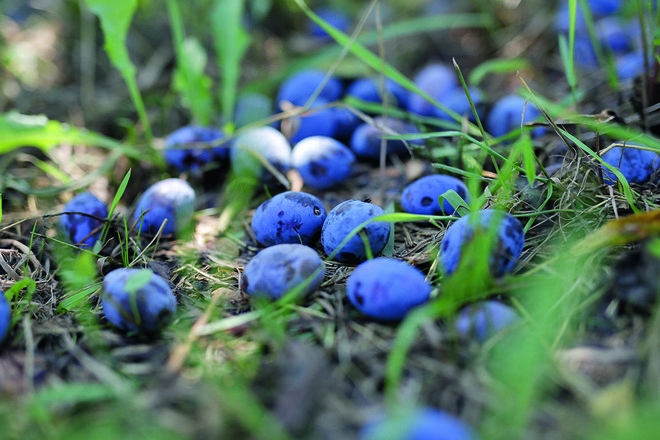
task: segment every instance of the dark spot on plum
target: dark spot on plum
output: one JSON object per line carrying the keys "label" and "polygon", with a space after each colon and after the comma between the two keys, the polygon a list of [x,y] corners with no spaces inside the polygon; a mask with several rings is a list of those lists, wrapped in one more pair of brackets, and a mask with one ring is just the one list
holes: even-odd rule
{"label": "dark spot on plum", "polygon": [[317,162],[312,162],[310,165],[310,173],[315,177],[323,177],[327,175],[327,168]]}
{"label": "dark spot on plum", "polygon": [[517,239],[522,233],[522,229],[520,224],[519,223],[519,222],[508,219],[507,222],[505,229],[505,236],[513,239]]}
{"label": "dark spot on plum", "polygon": [[360,305],[362,306],[364,303],[364,297],[361,295],[357,293],[355,295],[356,302]]}
{"label": "dark spot on plum", "polygon": [[352,205],[349,203],[344,203],[343,205],[339,206],[335,212],[336,214],[340,214],[352,208]]}
{"label": "dark spot on plum", "polygon": [[316,270],[318,266],[314,261],[310,260],[306,260],[301,263],[300,268],[300,273],[305,277],[309,276],[310,275]]}
{"label": "dark spot on plum", "polygon": [[423,197],[421,201],[422,206],[426,207],[430,206],[433,202],[433,199],[430,197]]}
{"label": "dark spot on plum", "polygon": [[284,282],[287,284],[291,282],[292,281],[296,274],[296,270],[294,269],[289,261],[285,261],[284,264],[285,269]]}
{"label": "dark spot on plum", "polygon": [[279,217],[283,217],[284,215],[284,211],[282,210],[278,212],[277,216]]}
{"label": "dark spot on plum", "polygon": [[321,211],[319,207],[315,206],[314,207],[314,211],[313,209],[314,215],[321,215]]}
{"label": "dark spot on plum", "polygon": [[442,251],[446,251],[448,249],[449,245],[449,240],[445,238],[445,239],[442,240],[442,244],[441,245]]}

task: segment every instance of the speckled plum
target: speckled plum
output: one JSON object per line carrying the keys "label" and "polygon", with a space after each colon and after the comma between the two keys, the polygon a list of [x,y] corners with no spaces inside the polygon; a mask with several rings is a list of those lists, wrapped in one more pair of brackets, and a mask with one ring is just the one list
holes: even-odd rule
{"label": "speckled plum", "polygon": [[[377,162],[380,158],[381,144],[381,137],[390,135],[376,126],[385,126],[389,128],[396,134],[415,134],[419,132],[413,124],[407,122],[396,118],[388,117],[386,125],[383,117],[375,117],[374,121],[376,125],[365,123],[357,127],[351,136],[350,147],[358,158],[361,160]],[[386,144],[387,156],[396,156],[402,159],[410,159],[411,153],[403,141],[395,139],[389,139]],[[420,145],[424,142],[420,140],[410,140],[409,144],[416,145]]]}
{"label": "speckled plum", "polygon": [[517,312],[511,307],[498,301],[492,300],[486,300],[469,305],[458,312],[455,323],[455,327],[460,335],[467,338],[474,337],[481,343],[503,330],[519,321],[520,318]]}
{"label": "speckled plum", "polygon": [[[282,101],[287,101],[297,106],[303,106],[325,79],[326,72],[318,70],[302,70],[290,76],[282,83],[278,92],[276,103],[278,107]],[[341,97],[343,90],[343,86],[341,82],[338,78],[331,76],[321,91],[318,97],[324,99],[329,102],[337,100]]]}
{"label": "speckled plum", "polygon": [[319,239],[322,226],[327,214],[322,202],[315,196],[304,192],[288,191],[274,196],[260,205],[253,216],[251,223],[252,229],[259,243],[265,246],[286,243],[301,243],[305,245],[311,245]]}
{"label": "speckled plum", "polygon": [[446,274],[451,274],[457,267],[461,258],[463,249],[472,239],[476,230],[486,236],[490,227],[497,227],[497,233],[493,250],[489,258],[490,269],[493,276],[500,277],[514,268],[522,252],[525,237],[521,222],[511,215],[502,211],[487,209],[469,214],[457,220],[448,227],[441,244],[441,261]]}
{"label": "speckled plum", "polygon": [[180,171],[188,171],[197,169],[213,161],[223,161],[227,159],[229,154],[228,144],[211,149],[205,148],[200,148],[191,146],[192,143],[201,142],[212,142],[220,139],[224,136],[221,130],[213,127],[189,126],[185,126],[168,135],[165,140],[166,144],[164,152],[167,163],[175,167]]}
{"label": "speckled plum", "polygon": [[[103,224],[100,219],[104,219],[108,217],[108,211],[106,205],[88,191],[77,195],[65,205],[64,211],[69,212],[78,212],[82,214],[65,214],[60,217],[60,223],[69,241],[87,250],[91,250],[96,242],[99,238]],[[97,217],[92,218],[86,215]]]}
{"label": "speckled plum", "polygon": [[189,227],[194,213],[195,193],[191,186],[185,181],[177,178],[171,178],[156,183],[147,189],[140,198],[136,207],[133,218],[139,230],[152,234],[156,234],[164,221],[168,220],[162,232],[165,236],[179,233]]}
{"label": "speckled plum", "polygon": [[408,185],[403,191],[401,202],[403,209],[408,213],[428,215],[452,215],[456,212],[453,206],[445,199],[440,207],[439,197],[449,190],[453,190],[465,201],[469,204],[469,192],[466,185],[462,181],[455,177],[446,175],[436,174],[422,177]]}
{"label": "speckled plum", "polygon": [[120,268],[108,273],[103,280],[102,305],[104,314],[108,321],[120,329],[125,331],[156,332],[161,330],[171,322],[176,310],[176,299],[167,281],[149,269]]}
{"label": "speckled plum", "polygon": [[[329,256],[335,250],[352,230],[366,221],[385,214],[381,208],[373,204],[357,200],[348,200],[341,203],[330,211],[322,227],[321,241],[325,251]],[[358,233],[350,239],[335,256],[334,260],[350,264],[354,264],[364,261],[368,256],[362,239]],[[390,232],[390,223],[374,221],[368,224],[363,230],[369,242],[373,255],[379,254],[386,245]]]}
{"label": "speckled plum", "polygon": [[[615,147],[605,153],[602,157],[603,161],[612,166],[619,169],[629,183],[642,184],[652,180],[657,181],[658,177],[658,168],[660,164],[660,155],[652,151],[640,149],[633,145],[629,145],[625,147]],[[618,178],[610,171],[606,167],[602,167],[603,172],[604,182],[611,185],[618,181]]]}
{"label": "speckled plum", "polygon": [[434,408],[423,407],[395,416],[390,416],[383,414],[378,415],[364,425],[360,431],[359,440],[374,440],[384,438],[395,440],[475,440],[476,436],[466,423],[451,414]]}
{"label": "speckled plum", "polygon": [[426,282],[424,274],[418,269],[402,261],[391,258],[379,257],[361,263],[350,275],[347,282],[347,297],[353,305],[365,315],[380,320],[402,320],[411,309],[422,304],[428,300],[432,289],[430,284]]}
{"label": "speckled plum", "polygon": [[[487,121],[487,128],[489,133],[496,137],[502,136],[521,127],[521,123],[527,123],[539,119],[541,114],[537,107],[532,103],[517,95],[506,95],[495,102],[489,114]],[[545,127],[539,127],[532,131],[533,136],[537,136],[542,135],[545,131]]]}
{"label": "speckled plum", "polygon": [[6,335],[10,327],[11,321],[11,308],[5,296],[3,291],[0,290],[0,341],[2,341]]}
{"label": "speckled plum", "polygon": [[[446,98],[447,94],[456,88],[459,84],[455,71],[451,68],[443,64],[435,63],[427,66],[418,72],[414,79],[416,86],[429,95],[437,101],[441,102]],[[421,96],[411,91],[408,97],[408,110],[413,113],[423,116],[433,117],[435,115],[436,107]]]}
{"label": "speckled plum", "polygon": [[230,155],[231,163],[234,174],[244,179],[260,181],[269,184],[273,184],[277,181],[274,175],[264,167],[262,160],[266,161],[282,174],[286,174],[290,167],[291,159],[291,147],[285,136],[273,127],[264,126],[246,130],[234,140]]}
{"label": "speckled plum", "polygon": [[316,251],[310,247],[300,244],[277,244],[264,249],[257,253],[248,263],[244,269],[241,280],[241,288],[243,292],[251,296],[276,300],[316,273],[310,284],[302,290],[301,295],[306,295],[320,287],[325,273],[325,265]]}
{"label": "speckled plum", "polygon": [[300,174],[305,184],[312,188],[324,190],[339,185],[351,176],[356,157],[349,148],[340,142],[332,138],[324,136],[313,136],[304,139],[295,145],[292,154],[292,164]]}

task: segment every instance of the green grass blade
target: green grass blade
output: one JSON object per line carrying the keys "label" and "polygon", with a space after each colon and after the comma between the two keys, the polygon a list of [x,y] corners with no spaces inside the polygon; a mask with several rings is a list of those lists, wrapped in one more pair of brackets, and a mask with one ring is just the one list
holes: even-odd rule
{"label": "green grass blade", "polygon": [[221,99],[223,116],[225,124],[232,123],[239,78],[241,73],[241,61],[250,43],[250,37],[242,24],[242,18],[244,6],[244,0],[218,0],[211,14],[211,23],[216,51],[218,56],[218,67],[222,75]]}
{"label": "green grass blade", "polygon": [[476,86],[487,76],[492,73],[504,73],[513,72],[530,68],[530,64],[529,60],[520,58],[514,58],[512,59],[496,59],[485,61],[473,69],[468,77],[470,83]]}
{"label": "green grass blade", "polygon": [[212,119],[213,109],[213,104],[211,90],[212,80],[203,73],[207,63],[207,56],[205,50],[197,40],[191,37],[186,38],[179,3],[173,0],[167,0],[167,8],[172,30],[173,45],[175,50],[177,61],[176,70],[174,75],[173,88],[179,92],[182,104],[190,111],[196,124],[208,125]]}
{"label": "green grass blade", "polygon": [[343,46],[350,45],[349,51],[362,61],[377,72],[382,72],[390,79],[408,90],[418,94],[432,104],[445,112],[457,121],[461,121],[462,117],[452,110],[448,108],[420,89],[402,73],[391,65],[383,62],[379,56],[371,52],[363,45],[356,41],[351,44],[351,38],[322,19],[309,8],[303,0],[294,0],[295,2],[308,17],[315,22],[329,34],[334,39]]}
{"label": "green grass blade", "polygon": [[152,147],[152,134],[151,127],[142,98],[140,94],[136,78],[136,69],[130,59],[126,44],[126,39],[131,22],[137,7],[137,0],[85,0],[90,10],[99,18],[105,39],[105,49],[112,63],[120,72],[129,89],[130,94],[138,113],[148,145]]}
{"label": "green grass blade", "polygon": [[[122,181],[116,193],[108,213],[107,220],[105,224],[100,238],[95,245],[95,251],[97,253],[100,248],[105,242],[109,229],[110,225],[110,221],[119,202],[125,191],[131,176],[131,170],[129,169],[126,175]],[[99,249],[96,249],[98,245]]]}

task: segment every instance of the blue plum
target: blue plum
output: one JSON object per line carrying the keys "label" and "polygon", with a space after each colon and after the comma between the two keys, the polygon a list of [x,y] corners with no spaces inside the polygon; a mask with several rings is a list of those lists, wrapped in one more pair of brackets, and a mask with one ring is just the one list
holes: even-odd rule
{"label": "blue plum", "polygon": [[[351,25],[351,18],[345,13],[338,9],[327,7],[322,7],[315,10],[314,12],[331,25],[343,32],[347,34],[350,29]],[[310,35],[329,41],[332,39],[324,29],[320,27],[317,23],[312,21],[310,24],[309,29]]]}
{"label": "blue plum", "polygon": [[[615,59],[615,66],[618,77],[620,81],[625,82],[631,81],[637,77],[643,75],[645,71],[644,55],[643,50],[636,50],[620,56]],[[653,67],[653,59],[649,57],[649,65],[652,70]]]}
{"label": "blue plum", "polygon": [[297,117],[298,125],[297,129],[290,138],[292,146],[304,139],[313,136],[324,136],[333,137],[337,132],[337,109],[333,107],[322,108],[329,103],[325,99],[319,98],[311,105],[308,111]]}
{"label": "blue plum", "polygon": [[[348,87],[345,94],[347,96],[352,96],[366,102],[377,103],[382,103],[381,85],[380,80],[372,78],[359,78],[352,82]],[[408,91],[404,88],[387,77],[385,83],[385,91],[388,95],[388,104],[395,107],[403,108],[407,108]]]}
{"label": "blue plum", "polygon": [[147,269],[120,268],[114,270],[106,275],[103,281],[102,303],[104,314],[108,321],[123,331],[154,333],[161,330],[171,322],[176,311],[176,299],[167,281],[152,271]]}
{"label": "blue plum", "polygon": [[[282,83],[278,92],[276,104],[279,107],[280,102],[287,101],[297,106],[303,106],[325,79],[326,73],[318,70],[302,70],[290,76]],[[331,76],[321,91],[318,97],[330,102],[337,100],[341,97],[343,90],[343,86],[340,80],[333,76]]]}
{"label": "blue plum", "polygon": [[[443,64],[435,63],[425,67],[415,76],[414,81],[418,88],[429,95],[437,101],[442,102],[451,91],[458,87],[458,80],[454,70]],[[423,116],[434,117],[436,109],[434,105],[430,103],[424,98],[416,93],[410,92],[408,98],[408,102],[407,107],[410,112]]]}
{"label": "blue plum", "polygon": [[133,218],[139,230],[152,234],[156,234],[165,220],[167,220],[162,232],[164,236],[181,233],[189,227],[193,217],[195,201],[195,192],[186,181],[175,178],[170,178],[158,182],[148,188],[138,201]]}
{"label": "blue plum", "polygon": [[[332,254],[351,231],[364,222],[384,214],[381,208],[373,204],[357,200],[347,200],[336,206],[328,215],[322,227],[321,241],[325,251],[328,255]],[[368,223],[363,230],[369,243],[372,252],[375,256],[382,251],[387,242],[391,228],[390,223],[377,221]],[[335,260],[345,263],[354,264],[366,260],[367,254],[364,243],[359,234],[352,237],[335,256]]]}
{"label": "blue plum", "polygon": [[[541,115],[539,109],[532,103],[517,95],[506,95],[498,100],[491,109],[487,122],[487,127],[490,134],[496,137],[502,136],[521,127],[521,123],[527,123],[538,119]],[[532,131],[533,136],[539,136],[545,132],[545,127],[540,127]]]}
{"label": "blue plum", "polygon": [[[625,147],[615,147],[605,153],[602,157],[603,161],[616,168],[621,172],[629,183],[643,184],[652,180],[657,182],[658,178],[658,168],[660,164],[660,156],[656,153],[652,151],[640,149],[633,145],[628,145]],[[603,166],[604,182],[612,186],[619,179],[610,171]]]}
{"label": "blue plum", "polygon": [[167,163],[175,167],[180,171],[189,171],[197,169],[213,161],[223,161],[227,159],[229,154],[229,150],[227,145],[216,147],[211,149],[205,148],[200,148],[190,144],[201,142],[212,142],[223,138],[224,136],[221,130],[213,127],[189,126],[185,126],[166,136],[166,144],[164,152]]}
{"label": "blue plum", "polygon": [[286,243],[301,243],[305,245],[310,245],[317,241],[320,235],[322,226],[326,216],[326,211],[321,201],[316,196],[303,192],[287,191],[274,196],[260,205],[253,215],[251,223],[252,229],[258,242],[265,246]]}
{"label": "blue plum", "polygon": [[496,228],[495,241],[488,260],[491,274],[496,277],[500,277],[513,270],[522,252],[525,238],[523,229],[519,220],[506,212],[489,209],[478,211],[462,217],[450,225],[447,229],[441,244],[441,261],[446,274],[451,274],[458,266],[465,248],[472,240],[476,233],[486,237],[490,228]]}
{"label": "blue plum", "polygon": [[[350,141],[350,147],[358,158],[357,159],[375,162],[379,161],[381,149],[381,138],[390,134],[384,132],[379,126],[384,126],[399,134],[415,134],[419,132],[414,125],[405,121],[391,117],[385,119],[381,117],[375,117],[374,121],[376,125],[372,125],[366,123],[359,126],[354,131]],[[386,141],[386,156],[396,156],[402,159],[409,159],[411,154],[406,145],[402,140],[390,139]],[[415,145],[422,145],[424,141],[418,140],[410,140],[409,143]]]}
{"label": "blue plum", "polygon": [[476,436],[470,427],[461,420],[446,412],[433,408],[423,407],[395,416],[380,414],[363,426],[359,436],[359,440],[374,440],[384,438],[395,440],[476,440]]}
{"label": "blue plum", "polygon": [[402,320],[411,309],[424,303],[429,299],[432,288],[420,270],[402,261],[390,258],[379,257],[361,263],[350,275],[347,282],[347,297],[354,306],[364,314],[370,317],[381,320]]}
{"label": "blue plum", "polygon": [[60,221],[62,227],[66,235],[70,242],[88,250],[92,249],[99,238],[103,224],[102,219],[108,218],[108,211],[106,205],[92,194],[88,192],[84,192],[79,194],[66,204],[64,210],[67,212],[77,212],[81,214],[65,214],[61,216]]}
{"label": "blue plum", "polygon": [[[476,122],[473,112],[466,94],[462,87],[458,87],[448,93],[442,103],[449,109],[457,113],[461,116],[467,115],[469,120],[474,123]],[[479,88],[473,87],[469,87],[470,96],[481,121],[483,118],[482,104],[485,99],[484,93]],[[434,112],[436,117],[449,121],[453,121],[449,114],[438,108],[434,108]]]}
{"label": "blue plum", "polygon": [[351,176],[356,157],[350,149],[340,142],[332,138],[323,136],[311,136],[297,143],[293,149],[292,156],[292,166],[297,169],[307,186],[317,189],[329,189],[342,183]]}
{"label": "blue plum", "polygon": [[2,341],[6,335],[10,327],[11,323],[11,308],[2,290],[0,290],[0,341]]}
{"label": "blue plum", "polygon": [[516,311],[511,307],[498,301],[492,300],[485,300],[469,305],[458,312],[454,325],[459,333],[463,337],[475,337],[481,344],[485,341],[501,331],[513,325],[519,321],[520,317]]}
{"label": "blue plum", "polygon": [[597,34],[600,42],[603,46],[608,48],[616,55],[622,55],[633,50],[634,44],[634,37],[633,33],[637,30],[633,24],[624,24],[619,17],[607,17],[600,20],[596,23]]}
{"label": "blue plum", "polygon": [[248,263],[245,267],[241,279],[241,288],[243,292],[251,296],[275,300],[281,297],[314,275],[310,283],[301,291],[301,295],[305,295],[319,288],[325,273],[325,265],[315,250],[302,244],[278,244],[266,248],[257,253]]}
{"label": "blue plum", "polygon": [[469,202],[469,192],[465,184],[460,180],[452,176],[436,174],[422,177],[408,185],[403,191],[401,203],[404,210],[409,213],[428,215],[453,215],[456,211],[447,200],[444,200],[441,207],[438,198],[447,191],[452,190],[456,192],[464,201]]}
{"label": "blue plum", "polygon": [[291,158],[291,146],[285,136],[273,127],[265,126],[246,130],[234,140],[230,155],[231,163],[234,174],[241,178],[263,182],[269,184],[276,182],[275,176],[264,166],[262,161],[266,161],[280,173],[286,174],[290,168]]}

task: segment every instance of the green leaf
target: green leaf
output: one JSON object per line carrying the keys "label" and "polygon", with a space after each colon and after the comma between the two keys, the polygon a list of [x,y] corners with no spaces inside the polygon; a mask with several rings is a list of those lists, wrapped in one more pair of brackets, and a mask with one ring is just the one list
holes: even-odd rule
{"label": "green leaf", "polygon": [[138,88],[136,77],[136,69],[131,61],[125,44],[130,24],[137,7],[137,0],[85,0],[89,8],[99,19],[105,39],[104,47],[112,63],[120,72],[127,85],[141,122],[149,145],[151,146],[152,136],[151,128],[143,101]]}
{"label": "green leaf", "polygon": [[148,269],[144,269],[136,272],[128,278],[125,287],[126,291],[130,293],[136,292],[148,284],[154,274],[152,270]]}
{"label": "green leaf", "polygon": [[35,116],[22,114],[15,112],[0,114],[0,154],[6,153],[18,148],[26,146],[32,146],[46,151],[55,146],[65,143],[92,145],[114,150],[133,158],[145,160],[144,154],[115,140],[93,132],[49,119],[42,115]]}
{"label": "green leaf", "polygon": [[177,51],[177,67],[174,76],[174,81],[173,86],[181,95],[182,104],[190,110],[196,123],[202,125],[210,125],[213,113],[213,105],[211,88],[213,80],[204,73],[207,63],[207,56],[206,52],[198,40],[192,37],[187,37],[182,43],[174,43],[181,46]]}
{"label": "green leaf", "polygon": [[223,115],[225,124],[232,122],[239,77],[241,72],[241,61],[250,43],[250,37],[242,24],[242,18],[244,7],[244,0],[217,0],[212,12],[211,21],[215,46],[218,57],[218,66],[222,76],[222,83],[221,98]]}
{"label": "green leaf", "polygon": [[470,213],[469,207],[463,198],[458,195],[455,190],[449,190],[442,194],[439,198],[439,203],[441,207],[445,200],[449,202],[451,206],[455,209],[460,216],[466,215]]}
{"label": "green leaf", "polygon": [[522,157],[523,166],[525,174],[530,185],[533,185],[535,180],[536,168],[536,160],[533,146],[530,134],[528,132],[524,132],[516,141],[513,145],[513,150],[518,152]]}

